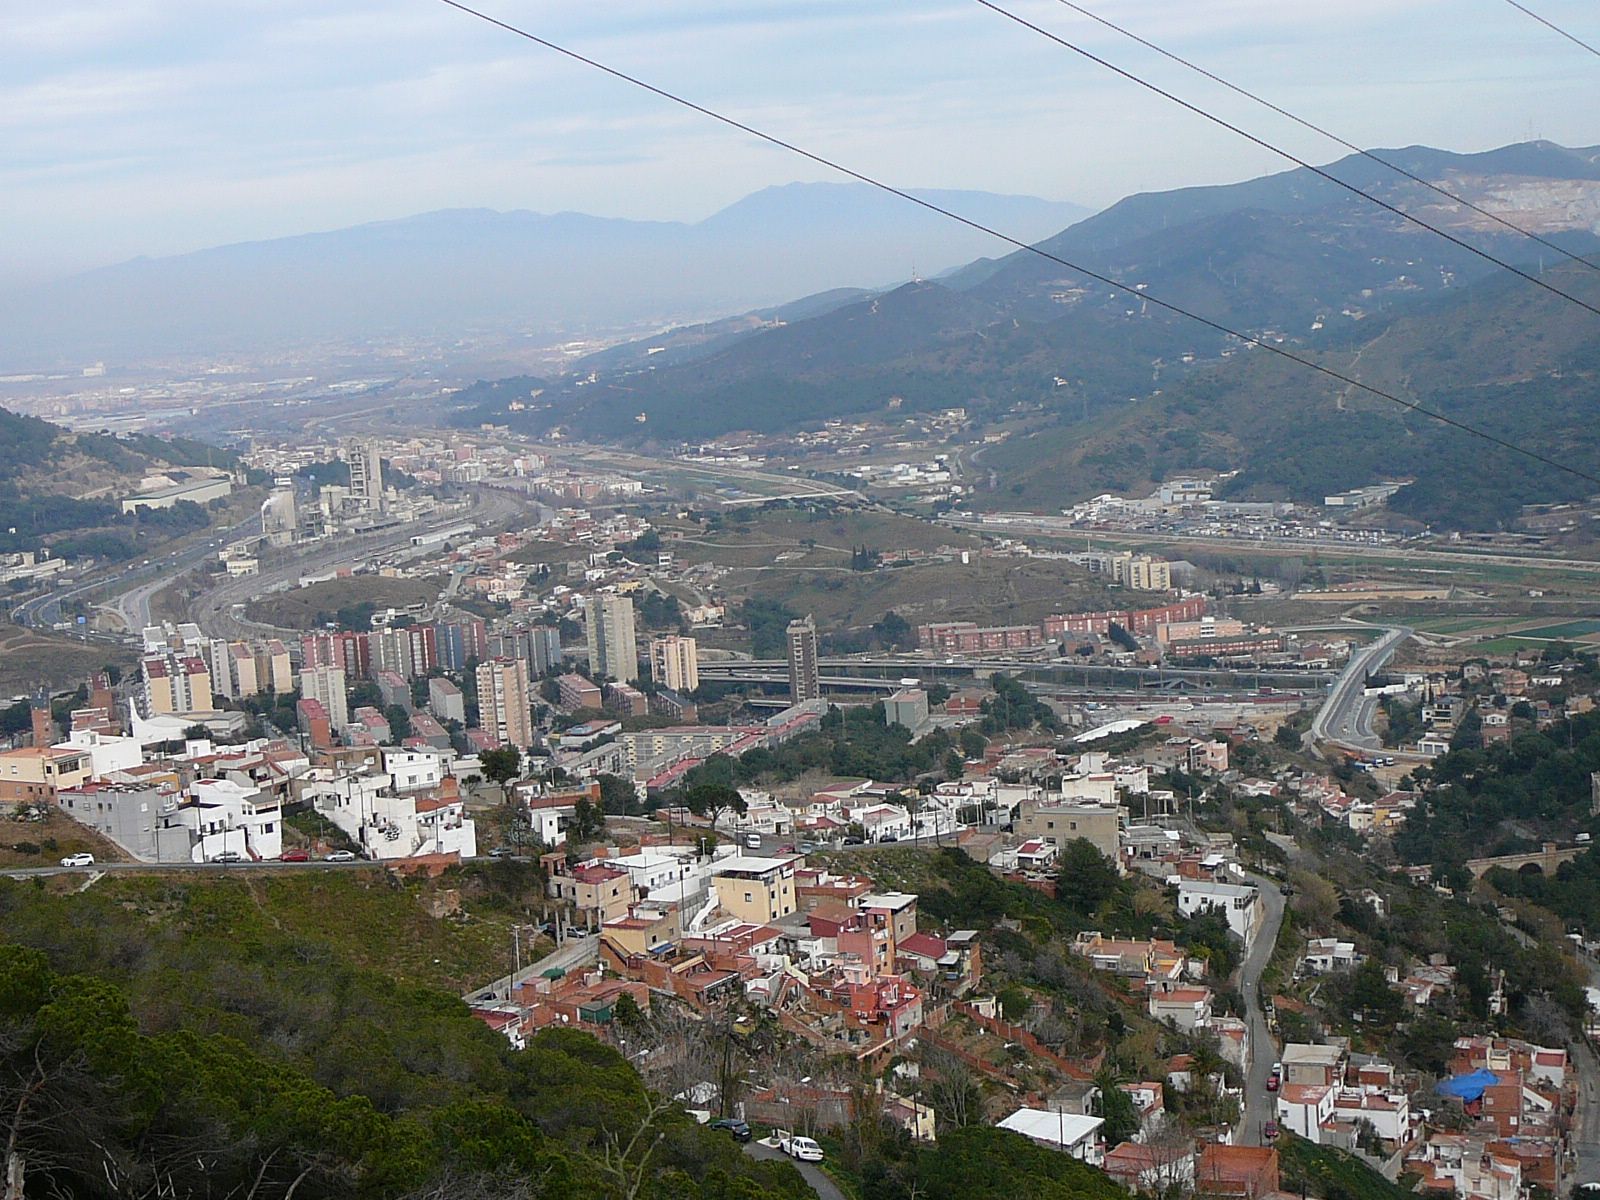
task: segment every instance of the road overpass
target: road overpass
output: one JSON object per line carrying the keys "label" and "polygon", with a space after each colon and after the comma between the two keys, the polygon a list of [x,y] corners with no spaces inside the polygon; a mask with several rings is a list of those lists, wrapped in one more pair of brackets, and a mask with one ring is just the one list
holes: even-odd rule
{"label": "road overpass", "polygon": [[1314,718],[1311,730],[1313,740],[1363,752],[1381,750],[1382,745],[1371,724],[1380,698],[1365,695],[1366,680],[1372,674],[1382,670],[1400,644],[1412,635],[1412,629],[1392,626],[1375,642],[1352,652],[1349,663],[1334,683],[1327,699]]}
{"label": "road overpass", "polygon": [[[1067,685],[1097,677],[1119,680],[1126,686],[1158,686],[1167,680],[1184,680],[1201,685],[1236,680],[1251,680],[1257,685],[1319,691],[1333,681],[1337,673],[1325,670],[1289,670],[1281,668],[1145,668],[1083,663],[1057,659],[1034,660],[1014,658],[957,658],[935,659],[888,656],[822,657],[817,665],[821,671],[871,673],[882,678],[913,678],[929,681],[969,676],[982,678],[996,673],[1039,678],[1042,683],[1057,679]],[[787,661],[782,659],[746,659],[699,663],[699,676],[710,679],[744,679],[744,673],[781,672],[787,678]]]}

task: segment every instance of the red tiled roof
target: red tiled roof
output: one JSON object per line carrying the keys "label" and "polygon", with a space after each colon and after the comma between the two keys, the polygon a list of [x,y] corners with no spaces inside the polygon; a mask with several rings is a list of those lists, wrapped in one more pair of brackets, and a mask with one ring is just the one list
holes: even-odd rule
{"label": "red tiled roof", "polygon": [[947,946],[945,941],[930,934],[918,932],[899,942],[897,948],[905,953],[920,957],[933,958],[942,957],[946,952]]}

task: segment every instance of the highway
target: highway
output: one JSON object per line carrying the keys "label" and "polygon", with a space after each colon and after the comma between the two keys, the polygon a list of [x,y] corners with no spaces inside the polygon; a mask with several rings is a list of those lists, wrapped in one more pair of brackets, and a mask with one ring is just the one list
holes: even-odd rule
{"label": "highway", "polygon": [[1358,750],[1377,750],[1383,748],[1371,724],[1379,699],[1363,695],[1367,675],[1382,671],[1400,643],[1412,636],[1413,630],[1403,627],[1392,627],[1372,644],[1353,652],[1348,664],[1334,684],[1326,701],[1313,719],[1311,733],[1313,741],[1338,745]]}
{"label": "highway", "polygon": [[[1267,681],[1274,686],[1285,684],[1299,687],[1324,685],[1335,676],[1331,671],[1315,670],[1257,669],[1249,667],[1207,669],[1195,668],[1144,668],[1099,664],[1083,664],[1069,659],[957,658],[934,659],[866,656],[818,658],[820,671],[881,671],[885,678],[964,675],[1025,674],[1032,672],[1053,672],[1084,679],[1092,675],[1111,674],[1144,681],[1188,680],[1202,681],[1228,677]],[[787,661],[782,659],[747,659],[723,662],[701,662],[699,672],[703,678],[740,679],[747,674],[763,676],[775,672],[787,678]]]}
{"label": "highway", "polygon": [[121,589],[108,606],[122,618],[129,633],[136,633],[149,623],[149,601],[151,596],[183,573],[216,554],[225,544],[260,531],[259,515],[255,514],[226,530],[215,531],[202,540],[152,559],[131,564],[112,574],[77,583],[25,601],[12,612],[12,619],[18,624],[48,629],[61,621],[63,603],[110,589]]}
{"label": "highway", "polygon": [[[337,539],[255,575],[228,579],[196,599],[191,616],[208,635],[236,639],[258,636],[279,636],[286,631],[240,619],[233,613],[233,605],[243,604],[283,583],[293,584],[301,575],[327,570],[408,544],[412,536],[469,519],[482,526],[511,519],[522,507],[517,497],[501,490],[482,489],[469,512],[452,511],[429,522],[402,525],[358,538]],[[99,593],[112,593],[101,606],[117,616],[129,634],[136,635],[151,622],[150,601],[155,594],[231,542],[260,533],[259,515],[254,515],[239,524],[157,558],[130,565],[110,575],[74,584],[23,602],[12,612],[14,622],[47,629],[62,620],[63,603]],[[112,634],[92,634],[97,640],[121,640]]]}
{"label": "highway", "polygon": [[321,573],[343,565],[357,565],[364,559],[407,545],[414,535],[470,520],[482,527],[509,520],[521,510],[518,498],[501,490],[485,489],[478,493],[476,505],[468,512],[453,511],[427,523],[407,524],[358,538],[338,539],[320,544],[306,553],[266,568],[256,575],[225,580],[193,600],[189,616],[208,636],[236,640],[258,637],[279,637],[291,632],[244,618],[235,609],[283,584],[292,585],[303,575]]}

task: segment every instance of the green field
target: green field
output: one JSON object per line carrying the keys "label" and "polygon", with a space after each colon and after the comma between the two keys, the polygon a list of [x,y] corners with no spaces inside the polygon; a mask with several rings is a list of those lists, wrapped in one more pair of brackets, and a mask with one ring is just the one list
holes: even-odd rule
{"label": "green field", "polygon": [[1406,619],[1406,623],[1419,631],[1440,634],[1455,634],[1466,633],[1492,626],[1504,625],[1505,618],[1490,616],[1425,616]]}
{"label": "green field", "polygon": [[1600,619],[1583,619],[1515,631],[1514,636],[1527,639],[1546,640],[1558,640],[1579,638],[1600,633]]}

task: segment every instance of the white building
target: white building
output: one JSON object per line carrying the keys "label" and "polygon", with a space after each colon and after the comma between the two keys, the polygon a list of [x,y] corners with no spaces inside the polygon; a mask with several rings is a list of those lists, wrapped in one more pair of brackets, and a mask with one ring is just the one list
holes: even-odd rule
{"label": "white building", "polygon": [[394,778],[387,771],[368,774],[353,773],[311,783],[305,794],[314,799],[318,810],[357,843],[366,857],[383,861],[435,854],[459,854],[463,859],[477,856],[475,823],[466,816],[463,798],[452,792],[431,795],[424,791],[396,793]]}
{"label": "white building", "polygon": [[1363,957],[1356,950],[1354,943],[1329,937],[1308,940],[1304,961],[1307,970],[1320,974],[1326,974],[1351,968],[1359,963]]}
{"label": "white building", "polygon": [[224,854],[234,854],[246,861],[278,859],[282,852],[282,814],[278,799],[230,780],[198,780],[191,786],[191,799],[177,807],[169,820],[188,829],[191,839],[190,862],[212,862]]}
{"label": "white building", "polygon": [[1024,1107],[1017,1110],[999,1123],[998,1127],[1016,1132],[1041,1146],[1067,1153],[1097,1168],[1103,1164],[1104,1148],[1100,1131],[1104,1123],[1102,1118],[1067,1112],[1028,1108]]}
{"label": "white building", "polygon": [[1264,906],[1257,889],[1252,886],[1186,879],[1179,880],[1178,910],[1184,917],[1192,917],[1208,909],[1216,909],[1224,915],[1231,931],[1249,946],[1264,917]]}
{"label": "white building", "polygon": [[442,753],[423,750],[384,748],[382,752],[383,767],[391,777],[395,791],[405,792],[438,787],[446,775],[445,757]]}
{"label": "white building", "polygon": [[653,903],[675,903],[690,909],[704,903],[717,861],[737,855],[734,846],[721,845],[713,856],[699,856],[693,847],[648,848],[634,854],[608,858],[605,864],[627,871],[641,900]]}
{"label": "white building", "polygon": [[300,676],[300,685],[303,698],[319,700],[328,716],[333,732],[342,733],[350,721],[346,685],[346,675],[342,666],[323,665],[304,669]]}
{"label": "white building", "polygon": [[136,737],[111,735],[81,728],[72,732],[65,741],[56,745],[54,749],[80,752],[87,755],[89,762],[88,777],[102,778],[114,772],[129,770],[143,763],[143,749],[141,741]]}

